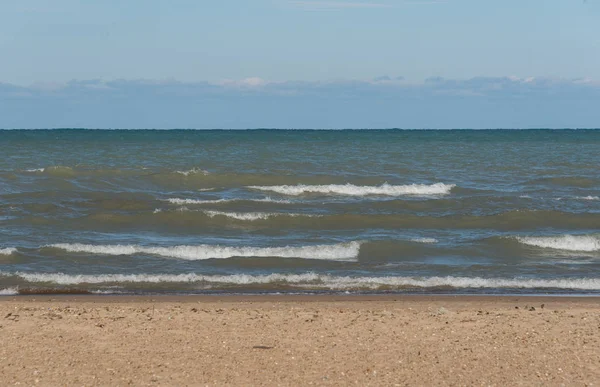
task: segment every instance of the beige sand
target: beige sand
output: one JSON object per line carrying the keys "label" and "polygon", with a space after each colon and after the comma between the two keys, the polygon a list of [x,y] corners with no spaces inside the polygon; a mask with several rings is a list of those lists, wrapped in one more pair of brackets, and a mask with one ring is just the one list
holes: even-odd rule
{"label": "beige sand", "polygon": [[0,379],[2,385],[244,385],[498,385],[600,385],[600,298],[480,297],[223,297],[72,297],[33,297],[5,297],[0,300]]}

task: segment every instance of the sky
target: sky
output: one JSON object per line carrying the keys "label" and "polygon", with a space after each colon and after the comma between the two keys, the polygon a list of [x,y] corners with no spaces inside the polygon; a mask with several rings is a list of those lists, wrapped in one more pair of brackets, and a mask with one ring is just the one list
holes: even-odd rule
{"label": "sky", "polygon": [[329,1],[271,0],[128,0],[25,0],[0,3],[0,128],[77,127],[110,128],[244,128],[267,127],[296,128],[388,128],[600,127],[600,0],[333,0]]}

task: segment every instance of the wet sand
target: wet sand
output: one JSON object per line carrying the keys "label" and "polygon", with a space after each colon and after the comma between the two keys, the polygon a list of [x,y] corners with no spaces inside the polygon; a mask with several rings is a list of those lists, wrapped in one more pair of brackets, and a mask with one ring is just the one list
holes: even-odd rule
{"label": "wet sand", "polygon": [[422,385],[593,385],[600,386],[600,297],[568,297],[386,296],[185,296],[178,297],[37,296],[0,297],[0,379],[3,385],[359,385],[405,386]]}

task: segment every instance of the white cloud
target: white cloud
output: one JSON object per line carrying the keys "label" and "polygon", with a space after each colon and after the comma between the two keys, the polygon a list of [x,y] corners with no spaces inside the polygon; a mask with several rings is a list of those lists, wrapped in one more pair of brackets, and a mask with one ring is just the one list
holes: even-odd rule
{"label": "white cloud", "polygon": [[215,84],[222,86],[241,87],[246,87],[251,88],[264,86],[271,83],[259,77],[249,77],[239,80],[226,79]]}
{"label": "white cloud", "polygon": [[330,98],[377,98],[381,97],[400,98],[421,98],[429,96],[456,96],[478,98],[495,97],[512,98],[535,94],[540,98],[551,95],[576,96],[584,96],[594,99],[600,97],[600,82],[586,78],[570,79],[535,77],[527,77],[521,78],[513,76],[497,77],[478,77],[467,79],[451,79],[439,77],[432,77],[420,82],[407,81],[400,77],[381,76],[372,79],[364,80],[338,80],[307,82],[301,81],[272,82],[259,77],[250,77],[238,80],[228,79],[216,83],[202,82],[182,82],[174,80],[79,80],[66,83],[37,83],[27,87],[0,83],[0,95],[39,95],[88,96],[101,92],[106,96],[115,95],[137,95],[149,98],[156,96],[188,97],[261,95],[266,96],[314,96]]}
{"label": "white cloud", "polygon": [[212,83],[206,82],[184,82],[173,80],[83,80],[67,82],[62,88],[22,86],[0,83],[0,128],[88,127],[95,128],[256,128],[260,127],[295,128],[456,128],[597,127],[600,122],[600,83],[590,79],[563,79],[536,77],[479,77],[468,79],[433,78],[420,82],[410,82],[389,76],[376,79],[308,82],[296,81],[272,82],[256,77]]}

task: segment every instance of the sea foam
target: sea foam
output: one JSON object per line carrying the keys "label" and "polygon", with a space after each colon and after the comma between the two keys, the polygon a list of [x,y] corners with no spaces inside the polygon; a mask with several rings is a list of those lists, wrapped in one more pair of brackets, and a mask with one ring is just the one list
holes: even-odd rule
{"label": "sea foam", "polygon": [[367,277],[335,276],[314,273],[294,274],[287,274],[279,273],[260,275],[239,274],[231,275],[205,275],[193,273],[179,274],[105,274],[93,275],[54,273],[0,272],[0,276],[16,276],[33,283],[52,283],[62,285],[117,283],[194,283],[217,286],[224,285],[243,285],[264,284],[285,285],[308,289],[351,290],[369,289],[438,288],[442,287],[461,288],[519,288],[530,289],[549,288],[579,290],[600,290],[600,279],[594,278],[550,279],[506,278],[458,277],[449,276],[443,277],[407,277],[401,276]]}
{"label": "sea foam", "polygon": [[543,248],[579,252],[591,252],[600,250],[600,238],[596,236],[584,235],[562,235],[558,236],[532,237],[515,237],[518,241],[524,244]]}
{"label": "sea foam", "polygon": [[321,215],[302,214],[292,213],[275,213],[253,212],[246,213],[234,212],[228,212],[205,210],[207,211],[201,211],[210,217],[222,216],[238,220],[251,221],[262,220],[266,220],[270,218],[277,217],[317,217]]}
{"label": "sea foam", "polygon": [[178,205],[191,204],[211,204],[216,203],[227,202],[231,200],[225,199],[204,200],[192,199],[172,198],[164,199],[164,201],[166,201],[172,204]]}
{"label": "sea foam", "polygon": [[420,243],[430,244],[434,244],[439,242],[437,239],[433,238],[422,237],[420,238],[416,238],[410,239],[410,241]]}
{"label": "sea foam", "polygon": [[211,174],[207,171],[202,169],[197,168],[193,168],[189,170],[179,171],[175,171],[175,173],[183,175],[187,177],[188,176],[198,174],[203,175],[207,175]]}
{"label": "sea foam", "polygon": [[18,289],[13,287],[14,288],[8,288],[0,289],[0,296],[4,296],[17,295],[18,293]]}
{"label": "sea foam", "polygon": [[588,195],[590,196],[580,196],[576,197],[576,199],[585,200],[600,200],[600,197],[598,196],[594,196]]}
{"label": "sea foam", "polygon": [[286,204],[291,202],[288,200],[274,199],[268,196],[264,198],[254,199],[208,199],[204,200],[200,199],[174,198],[163,199],[163,200],[176,205],[182,205],[189,204],[187,205],[202,204],[212,204],[234,202],[244,201],[255,202],[279,203]]}
{"label": "sea foam", "polygon": [[10,255],[16,252],[18,250],[15,248],[2,248],[4,249],[0,249],[0,255]]}
{"label": "sea foam", "polygon": [[392,185],[385,183],[379,186],[359,186],[351,184],[339,185],[332,184],[330,185],[290,185],[268,186],[249,186],[248,188],[265,191],[270,191],[286,195],[301,195],[307,193],[332,194],[336,195],[359,196],[377,195],[390,196],[417,195],[415,196],[442,195],[449,194],[455,185],[451,184],[437,183],[429,185],[420,184],[400,185]]}
{"label": "sea foam", "polygon": [[72,252],[82,252],[96,254],[116,255],[149,254],[166,257],[190,260],[222,259],[234,257],[266,257],[297,258],[340,261],[354,260],[358,257],[361,243],[353,240],[353,242],[325,245],[303,246],[263,247],[235,247],[215,245],[203,245],[189,246],[185,245],[165,247],[151,247],[135,245],[100,245],[78,244],[55,244],[47,246]]}

